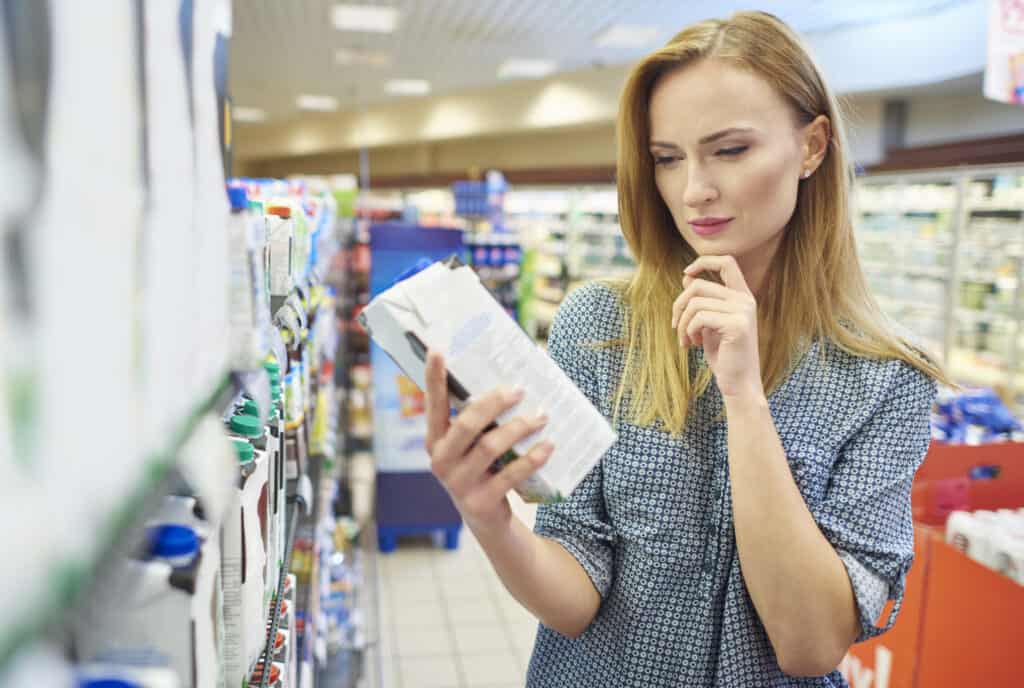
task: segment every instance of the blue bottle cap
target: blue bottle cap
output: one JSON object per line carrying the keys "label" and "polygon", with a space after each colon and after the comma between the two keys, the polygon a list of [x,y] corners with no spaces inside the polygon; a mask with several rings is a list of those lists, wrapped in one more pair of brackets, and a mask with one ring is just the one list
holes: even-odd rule
{"label": "blue bottle cap", "polygon": [[199,541],[195,531],[187,526],[168,524],[154,527],[148,530],[151,552],[152,556],[171,558],[192,555],[198,552],[199,546]]}
{"label": "blue bottle cap", "polygon": [[127,681],[119,679],[109,678],[94,678],[92,679],[81,679],[78,684],[79,688],[140,688],[137,683]]}
{"label": "blue bottle cap", "polygon": [[228,186],[227,191],[229,201],[232,210],[237,211],[244,211],[249,207],[246,189],[241,186]]}

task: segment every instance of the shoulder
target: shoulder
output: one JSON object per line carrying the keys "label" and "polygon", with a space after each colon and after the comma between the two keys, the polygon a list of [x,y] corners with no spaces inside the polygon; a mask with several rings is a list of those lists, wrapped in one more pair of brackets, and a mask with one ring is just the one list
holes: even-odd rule
{"label": "shoulder", "polygon": [[591,281],[570,292],[559,308],[552,325],[551,339],[560,342],[572,342],[578,344],[605,342],[620,338],[625,317],[625,307],[621,289],[614,283],[598,281]]}
{"label": "shoulder", "polygon": [[821,348],[826,355],[822,358],[823,364],[819,366],[818,374],[825,385],[838,393],[860,397],[861,403],[873,401],[878,404],[897,399],[909,402],[917,401],[930,403],[936,394],[937,382],[925,372],[903,360],[895,359],[881,359],[856,355],[842,349],[830,340]]}

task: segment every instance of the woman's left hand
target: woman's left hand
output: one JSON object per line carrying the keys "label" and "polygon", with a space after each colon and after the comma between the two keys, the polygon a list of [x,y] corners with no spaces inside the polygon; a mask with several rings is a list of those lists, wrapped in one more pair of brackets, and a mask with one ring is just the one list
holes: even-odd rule
{"label": "woman's left hand", "polygon": [[[718,387],[724,399],[743,397],[756,398],[763,396],[759,357],[757,327],[757,304],[733,256],[702,256],[686,267],[683,284],[684,290],[673,304],[672,323],[678,334],[680,347],[703,346],[705,357],[712,370]],[[695,277],[705,271],[719,273],[725,286]]]}

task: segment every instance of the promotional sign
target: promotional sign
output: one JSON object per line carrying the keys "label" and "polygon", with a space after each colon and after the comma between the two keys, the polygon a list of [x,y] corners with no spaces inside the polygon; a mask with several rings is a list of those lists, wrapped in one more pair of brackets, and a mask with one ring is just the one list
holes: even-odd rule
{"label": "promotional sign", "polygon": [[[374,448],[379,472],[429,471],[429,457],[425,449],[426,419],[422,393],[385,351],[375,343],[371,343],[371,358],[373,373],[373,408]],[[383,223],[372,226],[370,231],[372,257],[370,281],[371,296],[375,296],[390,288],[398,277],[423,258],[438,260],[463,251],[462,232],[458,230],[426,227],[397,223]]]}

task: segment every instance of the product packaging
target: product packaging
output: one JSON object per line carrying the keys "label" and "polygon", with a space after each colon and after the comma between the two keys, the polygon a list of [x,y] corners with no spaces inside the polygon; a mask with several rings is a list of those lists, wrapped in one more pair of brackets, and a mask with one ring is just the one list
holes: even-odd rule
{"label": "product packaging", "polygon": [[265,643],[264,624],[267,617],[265,602],[266,580],[266,553],[259,517],[261,495],[265,499],[267,480],[266,471],[260,469],[253,446],[243,440],[236,440],[240,473],[240,481],[222,528],[222,580],[224,604],[224,660],[227,685],[232,686],[242,685],[249,669],[258,658]]}
{"label": "product packaging", "polygon": [[528,502],[550,502],[563,500],[592,469],[617,438],[606,420],[564,373],[508,315],[478,279],[472,269],[451,259],[433,264],[376,296],[359,317],[363,326],[414,383],[423,389],[427,347],[444,353],[448,374],[448,389],[452,403],[458,410],[473,398],[502,385],[521,385],[526,391],[524,401],[498,419],[499,424],[519,415],[546,413],[551,420],[546,428],[525,440],[496,462],[495,470],[542,440],[550,440],[556,449],[546,464],[516,490]]}
{"label": "product packaging", "polygon": [[88,661],[172,669],[183,686],[190,688],[217,688],[220,680],[220,654],[217,611],[221,608],[220,585],[220,559],[216,537],[202,537],[192,528],[179,524],[162,524],[148,529],[148,560],[127,560],[114,571],[108,584],[88,601],[84,613],[75,626],[75,646],[79,656]]}

